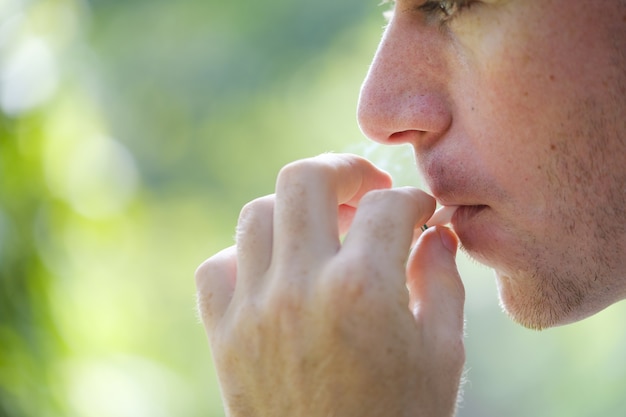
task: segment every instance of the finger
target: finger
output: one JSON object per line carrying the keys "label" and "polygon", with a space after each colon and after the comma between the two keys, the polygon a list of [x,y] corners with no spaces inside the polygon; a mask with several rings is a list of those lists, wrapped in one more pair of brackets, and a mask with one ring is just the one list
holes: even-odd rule
{"label": "finger", "polygon": [[410,306],[417,320],[423,327],[430,339],[442,343],[457,343],[462,341],[464,320],[463,311],[465,291],[456,266],[455,258],[457,243],[457,238],[451,230],[441,225],[427,230],[420,238],[412,252],[407,265],[407,284],[410,294]]}
{"label": "finger", "polygon": [[237,268],[238,276],[237,291],[246,289],[258,281],[261,276],[266,272],[270,265],[273,236],[274,195],[269,195],[255,200],[245,205],[240,214],[236,233],[237,253]]}
{"label": "finger", "polygon": [[445,225],[449,224],[458,206],[443,206],[436,210],[432,216],[425,224],[421,224],[414,230],[413,239],[413,245],[424,231],[428,228],[438,225]]}
{"label": "finger", "polygon": [[[414,229],[417,224],[422,224],[433,214],[436,204],[435,199],[422,191],[412,187],[405,187],[392,189],[371,191],[362,198],[349,232],[344,241],[341,253],[352,254],[357,253],[364,254],[370,260],[371,267],[383,272],[391,270],[396,271],[403,271],[408,257]],[[403,273],[396,275],[401,278],[396,284],[400,286],[405,286],[405,277]],[[368,276],[380,276],[380,274],[372,274]]]}
{"label": "finger", "polygon": [[220,320],[224,315],[232,298],[235,286],[237,270],[236,263],[236,249],[234,246],[223,250],[201,264],[196,271],[195,275],[198,309],[208,335],[210,336]]}
{"label": "finger", "polygon": [[368,161],[355,155],[324,154],[317,157],[295,162],[282,169],[277,181],[274,220],[275,233],[274,240],[273,259],[300,263],[326,256],[332,256],[339,249],[338,206],[342,204],[355,207],[362,196],[370,190],[391,187],[391,179],[388,174],[378,169]]}
{"label": "finger", "polygon": [[338,217],[339,235],[341,236],[345,235],[348,231],[351,225],[353,220],[356,213],[356,207],[346,204],[340,204],[338,208]]}

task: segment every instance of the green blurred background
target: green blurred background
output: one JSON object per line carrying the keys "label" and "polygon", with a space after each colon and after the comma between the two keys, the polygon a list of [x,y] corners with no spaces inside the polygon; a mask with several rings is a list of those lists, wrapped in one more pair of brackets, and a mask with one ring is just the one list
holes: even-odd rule
{"label": "green blurred background", "polygon": [[[409,148],[383,148],[366,141],[356,127],[355,108],[359,88],[383,28],[382,8],[364,0],[245,0],[225,2],[194,0],[0,0],[0,417],[99,417],[222,416],[219,394],[204,333],[195,313],[193,271],[203,259],[231,243],[239,208],[248,200],[272,192],[275,175],[286,162],[328,151],[353,152],[365,155],[393,174],[398,185],[419,185]],[[461,257],[459,261],[467,288],[467,381],[460,416],[626,416],[626,306],[615,306],[582,323],[539,333],[519,328],[500,311],[491,272]]]}

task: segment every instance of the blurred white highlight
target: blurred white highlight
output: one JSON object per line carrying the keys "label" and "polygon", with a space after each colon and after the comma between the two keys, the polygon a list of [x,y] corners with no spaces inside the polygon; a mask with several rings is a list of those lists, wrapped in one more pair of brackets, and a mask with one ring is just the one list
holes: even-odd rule
{"label": "blurred white highlight", "polygon": [[67,363],[65,371],[68,384],[68,395],[70,404],[78,417],[159,417],[191,415],[192,411],[188,409],[187,404],[191,404],[191,400],[186,393],[190,391],[181,378],[159,364],[140,357],[124,356],[95,359],[73,360]]}
{"label": "blurred white highlight", "polygon": [[32,37],[22,42],[14,53],[9,55],[6,63],[3,67],[0,77],[0,105],[6,114],[15,116],[38,106],[47,101],[56,90],[58,83],[58,69],[54,55],[49,45],[42,38]]}
{"label": "blurred white highlight", "polygon": [[392,146],[384,145],[371,141],[363,141],[349,146],[346,150],[346,152],[354,153],[364,157],[373,163],[379,168],[384,170],[390,174],[393,179],[394,187],[403,186],[411,186],[423,188],[423,183],[416,166],[413,149],[409,144],[394,145]]}

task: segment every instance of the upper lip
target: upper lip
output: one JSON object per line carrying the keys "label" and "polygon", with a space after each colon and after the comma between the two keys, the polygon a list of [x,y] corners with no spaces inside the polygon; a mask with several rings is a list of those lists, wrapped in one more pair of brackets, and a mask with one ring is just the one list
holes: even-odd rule
{"label": "upper lip", "polygon": [[468,183],[467,180],[454,178],[443,175],[436,178],[426,176],[426,181],[433,196],[441,206],[481,206],[486,205],[485,202],[478,199],[479,189],[479,185]]}
{"label": "upper lip", "polygon": [[432,194],[441,205],[459,205],[458,194],[452,191],[457,187],[455,180],[451,178],[451,174],[446,169],[441,157],[435,157],[432,153],[428,152],[418,153],[416,148],[416,157],[419,168]]}
{"label": "upper lip", "polygon": [[450,192],[436,192],[431,189],[434,197],[440,205],[445,206],[485,206],[486,204],[478,201],[468,196],[464,195],[461,196],[460,193]]}
{"label": "upper lip", "polygon": [[478,158],[471,158],[472,148],[463,145],[465,141],[444,140],[445,138],[427,146],[422,142],[414,143],[414,149],[417,165],[431,193],[440,205],[447,206],[472,207],[491,207],[491,203],[496,203],[498,192],[492,180]]}

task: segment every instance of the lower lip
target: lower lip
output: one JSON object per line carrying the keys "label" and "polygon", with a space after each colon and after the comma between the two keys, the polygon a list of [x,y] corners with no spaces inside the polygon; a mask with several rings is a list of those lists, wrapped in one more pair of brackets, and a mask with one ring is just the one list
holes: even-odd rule
{"label": "lower lip", "polygon": [[466,206],[459,206],[455,212],[452,218],[451,223],[457,233],[459,230],[467,227],[469,222],[473,221],[478,215],[489,207],[485,205],[468,205]]}

